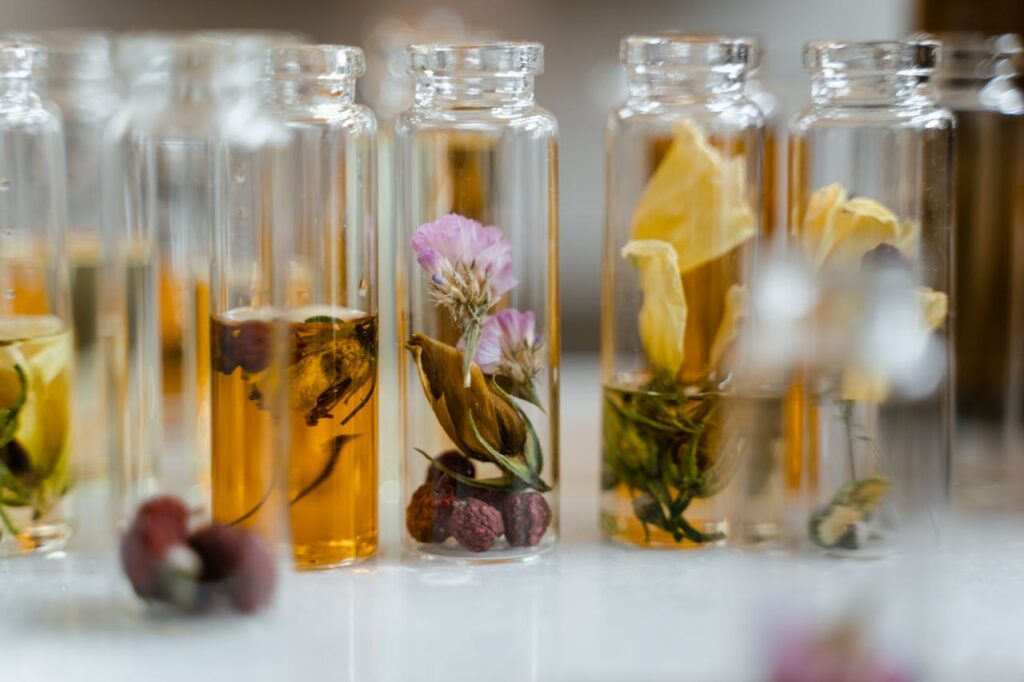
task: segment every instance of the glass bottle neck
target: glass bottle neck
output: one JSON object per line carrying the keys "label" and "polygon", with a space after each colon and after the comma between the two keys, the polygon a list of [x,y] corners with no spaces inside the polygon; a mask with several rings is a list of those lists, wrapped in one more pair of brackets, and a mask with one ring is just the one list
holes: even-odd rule
{"label": "glass bottle neck", "polygon": [[12,102],[30,102],[38,99],[35,90],[35,82],[31,79],[23,77],[11,77],[0,75],[0,100]]}
{"label": "glass bottle neck", "polygon": [[841,106],[859,106],[892,107],[917,106],[933,102],[932,92],[928,79],[922,76],[886,73],[877,73],[852,75],[841,73],[815,74],[812,78],[811,100],[816,104],[827,104]]}
{"label": "glass bottle neck", "polygon": [[534,76],[530,74],[489,74],[469,76],[463,75],[440,75],[417,74],[415,85],[415,102],[418,107],[439,108],[490,108],[524,106],[534,103]]}
{"label": "glass bottle neck", "polygon": [[273,106],[286,109],[346,107],[354,103],[356,84],[354,78],[325,80],[310,78],[300,79],[270,79],[266,86],[267,100]]}
{"label": "glass bottle neck", "polygon": [[666,100],[704,100],[723,97],[739,97],[743,93],[745,78],[743,73],[724,73],[708,71],[685,71],[663,72],[644,70],[646,71],[631,71],[628,75],[628,90],[630,98]]}

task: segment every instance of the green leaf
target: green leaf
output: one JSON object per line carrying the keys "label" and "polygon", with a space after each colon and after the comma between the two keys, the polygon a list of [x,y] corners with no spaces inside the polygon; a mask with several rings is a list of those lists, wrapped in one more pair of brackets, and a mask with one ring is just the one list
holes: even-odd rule
{"label": "green leaf", "polygon": [[492,380],[495,392],[511,406],[526,428],[527,436],[524,446],[524,458],[531,471],[538,477],[543,467],[543,450],[536,432],[524,411],[517,405],[512,397],[501,387],[497,381]]}
{"label": "green leaf", "polygon": [[530,487],[541,492],[551,491],[551,487],[542,480],[528,465],[498,451],[487,442],[479,432],[472,414],[469,413],[470,424],[478,440],[499,467],[517,478]]}

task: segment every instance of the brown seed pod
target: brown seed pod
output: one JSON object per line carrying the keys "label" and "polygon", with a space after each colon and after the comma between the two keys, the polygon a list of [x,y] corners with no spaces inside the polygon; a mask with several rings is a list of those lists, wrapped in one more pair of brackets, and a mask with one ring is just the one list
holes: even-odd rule
{"label": "brown seed pod", "polygon": [[[455,450],[449,450],[436,457],[436,461],[449,470],[468,478],[474,478],[476,474],[476,468],[471,460]],[[437,466],[432,463],[427,472],[426,482],[431,483],[435,483],[441,480],[447,480],[450,478]]]}
{"label": "brown seed pod", "polygon": [[464,548],[474,552],[484,552],[490,549],[494,543],[502,534],[504,529],[501,512],[480,499],[470,498],[456,504],[450,520],[450,529],[452,537]]}
{"label": "brown seed pod", "polygon": [[546,499],[540,494],[535,491],[523,491],[515,494],[508,495],[501,509],[503,518],[506,538],[510,545],[520,547],[534,546],[538,544],[548,528],[552,518],[552,511]]}
{"label": "brown seed pod", "polygon": [[452,485],[435,485],[431,483],[424,483],[413,493],[406,510],[406,526],[410,535],[419,542],[430,543],[444,542],[450,535],[450,518],[456,501]]}

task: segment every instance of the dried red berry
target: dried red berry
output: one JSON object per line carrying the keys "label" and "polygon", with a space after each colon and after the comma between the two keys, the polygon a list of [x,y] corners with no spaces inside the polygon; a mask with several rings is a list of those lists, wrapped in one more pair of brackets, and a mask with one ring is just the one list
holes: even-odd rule
{"label": "dried red berry", "polygon": [[208,606],[224,595],[238,611],[255,612],[270,603],[276,582],[276,571],[272,554],[264,541],[257,535],[244,529],[220,524],[212,524],[194,533],[188,540],[190,545],[201,558],[203,567],[200,579],[204,585],[203,602]]}
{"label": "dried red berry", "polygon": [[[449,470],[455,473],[468,478],[474,478],[476,474],[476,468],[472,461],[457,451],[450,450],[443,453],[436,458],[436,461]],[[431,483],[435,483],[441,480],[446,480],[449,478],[436,464],[431,464],[427,473],[426,482]]]}
{"label": "dried red berry", "polygon": [[450,519],[450,529],[452,537],[464,548],[474,552],[483,552],[490,549],[503,532],[503,524],[501,512],[480,499],[470,498],[456,504]]}
{"label": "dried red berry", "polygon": [[253,374],[265,370],[269,364],[272,339],[272,328],[268,323],[260,321],[242,323],[236,338],[235,353],[238,358],[239,364],[246,373]]}
{"label": "dried red berry", "polygon": [[456,500],[451,486],[425,483],[413,493],[406,510],[406,526],[410,535],[419,542],[430,543],[442,543],[449,537],[450,531],[449,522]]}
{"label": "dried red berry", "polygon": [[122,539],[120,551],[122,566],[137,595],[146,599],[163,599],[168,597],[168,586],[165,579],[168,567],[165,560],[170,552],[177,547],[184,547],[187,534],[188,510],[181,501],[171,497],[157,497],[144,504],[138,511],[134,520]]}
{"label": "dried red berry", "polygon": [[540,494],[534,491],[523,491],[508,496],[502,507],[502,514],[506,539],[511,546],[526,547],[537,545],[545,533],[552,519],[552,511],[546,499]]}
{"label": "dried red berry", "polygon": [[477,487],[467,487],[465,489],[465,494],[459,496],[463,499],[472,498],[480,500],[499,510],[501,510],[509,493],[507,491],[503,491]]}

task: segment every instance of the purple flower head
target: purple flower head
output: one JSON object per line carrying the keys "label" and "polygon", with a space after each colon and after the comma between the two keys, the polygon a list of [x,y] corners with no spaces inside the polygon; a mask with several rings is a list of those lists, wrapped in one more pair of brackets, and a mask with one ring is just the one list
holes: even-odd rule
{"label": "purple flower head", "polygon": [[[523,312],[513,309],[505,309],[488,318],[483,325],[475,360],[484,373],[505,376],[512,384],[513,392],[529,399],[535,398],[533,383],[541,369],[543,340],[536,333],[534,312]],[[461,349],[466,345],[461,338],[457,346]]]}
{"label": "purple flower head", "polygon": [[421,226],[411,238],[411,245],[418,262],[425,272],[431,297],[435,304],[447,310],[466,339],[463,362],[466,386],[470,385],[470,372],[487,314],[500,298],[517,284],[512,268],[511,245],[499,227],[485,227],[473,220],[452,213]]}
{"label": "purple flower head", "polygon": [[433,285],[443,288],[449,288],[461,285],[470,287],[490,301],[492,306],[505,293],[518,284],[512,270],[511,246],[500,228],[483,226],[476,221],[454,214],[449,214],[432,223],[423,224],[412,237],[411,244],[418,261]]}

